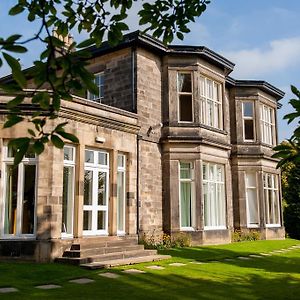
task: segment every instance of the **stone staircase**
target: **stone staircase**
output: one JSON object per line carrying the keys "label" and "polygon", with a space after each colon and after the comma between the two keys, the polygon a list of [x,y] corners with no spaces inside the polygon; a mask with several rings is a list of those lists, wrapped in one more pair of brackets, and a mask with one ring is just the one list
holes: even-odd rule
{"label": "stone staircase", "polygon": [[62,256],[56,259],[57,262],[78,265],[82,267],[90,269],[107,268],[114,266],[156,261],[169,258],[171,256],[163,255],[158,255],[156,250],[145,250],[143,245],[139,245],[136,236],[132,237],[115,237],[94,237],[75,240],[69,249],[65,250]]}

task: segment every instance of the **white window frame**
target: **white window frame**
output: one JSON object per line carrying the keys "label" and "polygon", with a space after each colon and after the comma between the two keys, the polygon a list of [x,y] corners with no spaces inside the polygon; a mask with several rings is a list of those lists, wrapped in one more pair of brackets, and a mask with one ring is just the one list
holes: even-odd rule
{"label": "white window frame", "polygon": [[[36,223],[37,215],[36,217],[37,205],[37,200],[38,166],[38,161],[37,157],[31,158],[24,157],[22,161],[18,164],[18,182],[17,199],[16,234],[4,234],[5,212],[5,207],[7,182],[6,171],[8,165],[13,165],[14,158],[8,156],[8,146],[3,146],[3,164],[2,173],[3,181],[2,179],[3,186],[2,201],[0,198],[0,204],[1,212],[0,216],[1,220],[0,239],[34,239],[36,236]],[[34,207],[34,223],[33,234],[21,234],[22,225],[23,207],[24,178],[24,165],[35,165],[35,200]]]}
{"label": "white window frame", "polygon": [[[123,198],[123,206],[124,204],[123,211],[123,226],[124,230],[120,231],[119,228],[119,222],[118,224],[119,216],[119,211],[117,208],[117,234],[118,236],[122,236],[125,235],[126,231],[126,155],[124,154],[119,153],[117,157],[119,162],[119,157],[123,158],[122,159],[122,166],[117,165],[117,176],[119,173],[123,173],[123,192],[122,190]],[[119,202],[119,189],[117,185],[117,199]]]}
{"label": "white window frame", "polygon": [[[95,76],[94,83],[96,83],[97,77],[101,77],[102,78],[98,80],[101,82],[102,80],[102,84],[97,85],[99,90],[99,95],[97,95],[93,94],[88,91],[87,92],[87,98],[88,100],[100,103],[102,103],[102,101],[104,98],[104,72],[100,72],[93,75]],[[102,90],[102,94],[101,92]]]}
{"label": "white window frame", "polygon": [[[257,176],[256,172],[245,172],[245,191],[246,201],[246,205],[247,213],[246,211],[247,219],[247,227],[250,228],[258,228],[260,225],[260,213],[258,197],[257,180]],[[258,222],[257,224],[251,223],[250,222],[250,212],[249,197],[248,190],[253,190],[255,191],[256,201],[257,212]],[[250,175],[254,176],[255,182],[255,186],[249,186],[248,183],[247,176]]]}
{"label": "white window frame", "polygon": [[[109,206],[109,192],[110,194],[109,188],[110,178],[109,169],[110,171],[109,164],[109,154],[106,150],[101,150],[85,149],[85,153],[89,151],[93,152],[94,158],[94,162],[85,162],[84,167],[84,171],[91,171],[93,175],[92,192],[92,205],[87,205],[83,204],[83,211],[92,211],[92,230],[83,230],[83,236],[90,236],[101,235],[108,236],[108,230],[109,222],[108,224]],[[98,205],[98,176],[100,172],[106,173],[106,205]],[[106,211],[105,222],[105,229],[101,230],[97,230],[98,222],[97,224],[98,218],[98,211]],[[100,164],[99,157],[99,153],[106,155],[106,161],[107,161],[106,165]]]}
{"label": "white window frame", "polygon": [[269,106],[262,104],[260,107],[260,121],[261,135],[261,139],[262,143],[272,146],[274,146],[276,141],[275,120],[275,109]]}
{"label": "white window frame", "polygon": [[[242,111],[243,129],[243,140],[246,142],[254,142],[255,140],[256,135],[255,118],[255,105],[254,101],[243,101],[242,104]],[[245,128],[245,121],[248,120],[252,120],[253,124],[253,139],[246,139]],[[246,116],[244,114],[244,104],[247,103],[251,103],[252,105],[252,113],[253,113],[252,117]]]}
{"label": "white window frame", "polygon": [[[218,82],[204,76],[200,76],[200,98],[201,102],[200,109],[200,120],[204,125],[223,130],[223,106],[222,102],[223,102],[222,84]],[[213,110],[212,111],[212,120],[209,119],[208,102],[212,103]],[[209,90],[208,86],[210,81],[212,84],[212,96],[209,95]],[[217,90],[217,95],[214,94]],[[215,110],[217,106],[217,111]]]}
{"label": "white window frame", "polygon": [[[193,123],[194,121],[194,98],[193,93],[194,89],[193,80],[193,72],[189,71],[178,71],[177,74],[177,79],[176,83],[177,89],[177,104],[178,118],[178,122],[181,123]],[[184,121],[180,120],[180,95],[191,95],[192,115],[192,120],[190,121]],[[179,89],[179,75],[182,74],[190,74],[191,76],[191,92],[180,92]]]}
{"label": "white window frame", "polygon": [[[217,164],[205,161],[203,161],[201,165],[202,183],[202,195],[204,211],[203,214],[203,218],[204,230],[222,230],[227,229],[227,212],[226,205],[227,207],[226,200],[226,190],[225,165],[221,164]],[[208,192],[207,194],[211,196],[209,193],[210,188],[213,187],[216,196],[217,185],[221,186],[223,194],[223,199],[219,200],[220,201],[225,201],[223,202],[224,210],[223,212],[224,216],[224,225],[205,225],[205,210],[206,212],[204,197],[204,184],[207,184]],[[222,174],[223,180],[217,180],[217,167],[221,167],[222,169]],[[213,166],[214,170],[214,177],[216,178],[210,179],[209,176],[209,171],[211,166]],[[205,180],[203,170],[204,164],[206,167],[207,172],[206,177],[207,177]],[[220,219],[220,215],[216,217]],[[218,203],[218,208],[220,205],[220,203]],[[211,199],[208,201],[212,201]]]}
{"label": "white window frame", "polygon": [[73,159],[71,160],[63,160],[63,167],[73,168],[72,169],[72,176],[71,181],[72,179],[71,190],[71,195],[70,195],[72,203],[71,216],[72,216],[71,221],[71,225],[72,229],[71,231],[72,233],[61,232],[61,237],[64,238],[72,238],[74,234],[74,215],[75,195],[75,177],[76,165],[75,167],[76,161],[76,148],[73,146],[69,145],[65,145],[63,150],[63,152],[65,148],[67,148],[71,149],[73,157]]}
{"label": "white window frame", "polygon": [[[277,174],[267,173],[263,173],[263,183],[264,195],[265,215],[265,219],[266,227],[281,227],[281,219],[280,215],[281,209],[280,210],[279,191],[278,187],[279,185],[279,178]],[[268,190],[269,191],[271,191],[272,197],[271,202],[272,200],[272,207],[271,207],[273,215],[273,219],[275,216],[275,200],[277,203],[277,209],[278,223],[268,223],[270,219],[269,210],[269,200],[270,202]],[[268,182],[267,177],[271,177],[271,186],[268,186]]]}
{"label": "white window frame", "polygon": [[[183,231],[194,231],[195,229],[195,211],[196,207],[195,198],[195,181],[194,179],[195,177],[194,162],[190,161],[179,161],[178,164],[178,168],[179,172],[178,176],[179,188],[179,218],[180,230]],[[191,185],[191,216],[190,214],[191,222],[191,226],[182,226],[181,221],[181,213],[182,215],[181,206],[181,183],[184,182],[189,182]],[[181,163],[185,163],[190,164],[191,176],[191,178],[181,178]]]}

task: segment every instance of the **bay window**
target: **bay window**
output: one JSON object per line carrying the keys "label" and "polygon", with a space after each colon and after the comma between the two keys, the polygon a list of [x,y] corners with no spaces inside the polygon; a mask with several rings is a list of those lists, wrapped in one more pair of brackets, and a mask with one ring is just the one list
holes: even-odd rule
{"label": "bay window", "polygon": [[193,122],[193,98],[192,77],[192,73],[190,72],[179,72],[177,75],[177,83],[178,101],[179,121],[182,122]]}
{"label": "bay window", "polygon": [[205,77],[200,76],[200,86],[201,108],[201,122],[206,125],[219,129],[223,129],[222,106],[222,88],[221,84],[210,79]]}
{"label": "bay window", "polygon": [[280,226],[280,211],[279,200],[278,179],[278,175],[268,173],[264,173],[263,177],[264,185],[264,193],[265,211],[266,225],[271,227],[272,226]]}
{"label": "bay window", "polygon": [[194,201],[195,197],[194,192],[194,166],[192,162],[179,162],[179,173],[180,171],[179,180],[179,188],[180,210],[180,228],[183,230],[189,230],[193,228],[195,207]]}
{"label": "bay window", "polygon": [[203,190],[204,210],[204,229],[226,229],[226,214],[225,193],[224,166],[222,165],[205,162],[203,162],[202,171],[202,181],[203,185],[202,192]]}

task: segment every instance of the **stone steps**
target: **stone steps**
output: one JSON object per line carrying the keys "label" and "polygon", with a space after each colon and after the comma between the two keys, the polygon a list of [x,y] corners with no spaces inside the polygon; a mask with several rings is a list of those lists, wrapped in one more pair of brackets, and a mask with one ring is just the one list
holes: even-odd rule
{"label": "stone steps", "polygon": [[110,253],[125,252],[139,250],[144,250],[144,249],[143,245],[127,245],[123,247],[118,246],[110,247],[99,247],[99,245],[96,246],[98,247],[88,249],[80,250],[72,250],[72,246],[71,249],[64,252],[63,257],[68,257],[73,258],[78,257],[76,258],[85,257],[99,255],[109,254]]}
{"label": "stone steps", "polygon": [[76,265],[80,265],[86,267],[91,264],[92,264],[91,268],[102,268],[115,265],[128,264],[141,262],[159,260],[166,256],[157,255],[157,250],[145,250],[143,245],[139,245],[136,235],[132,237],[106,237],[88,238],[79,240],[75,240],[69,249],[65,250],[62,256],[56,259],[56,262]]}
{"label": "stone steps", "polygon": [[134,257],[121,259],[104,261],[100,262],[93,262],[79,265],[82,267],[88,269],[98,269],[114,267],[116,266],[129,265],[141,263],[158,261],[171,258],[171,256],[167,255],[151,255],[147,256],[139,257]]}

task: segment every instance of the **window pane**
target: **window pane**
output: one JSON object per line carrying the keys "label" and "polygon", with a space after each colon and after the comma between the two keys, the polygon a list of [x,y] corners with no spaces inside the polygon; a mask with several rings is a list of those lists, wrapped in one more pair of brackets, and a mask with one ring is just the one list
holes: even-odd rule
{"label": "window pane", "polygon": [[180,178],[183,179],[192,179],[191,170],[191,164],[189,163],[185,163],[181,162],[180,165]]}
{"label": "window pane", "polygon": [[98,175],[98,205],[106,205],[106,198],[107,193],[106,188],[107,174],[104,172],[99,172]]}
{"label": "window pane", "polygon": [[22,228],[22,233],[25,234],[33,234],[34,232],[34,227],[35,205],[35,182],[36,166],[34,165],[24,165],[24,185],[23,190],[24,188],[23,201],[23,205]]}
{"label": "window pane", "polygon": [[191,190],[191,182],[181,182],[180,188],[181,192],[180,198],[181,200],[181,227],[190,227],[192,226],[191,221],[191,203],[192,199]]}
{"label": "window pane", "polygon": [[193,121],[192,110],[192,95],[179,95],[179,117],[180,121]]}
{"label": "window pane", "polygon": [[178,73],[178,91],[181,92],[191,93],[192,91],[191,74],[189,73]]}
{"label": "window pane", "polygon": [[99,211],[98,212],[97,228],[97,230],[106,230],[106,211],[101,211],[103,210]]}
{"label": "window pane", "polygon": [[64,160],[72,161],[74,160],[74,156],[73,152],[75,152],[72,150],[75,150],[71,147],[64,147]]}
{"label": "window pane", "polygon": [[118,167],[123,168],[125,168],[125,155],[123,155],[119,154],[118,157]]}
{"label": "window pane", "polygon": [[4,234],[16,234],[17,226],[17,203],[18,181],[18,168],[10,165],[7,165],[6,172],[6,194],[5,205],[4,228]]}
{"label": "window pane", "polygon": [[92,205],[92,201],[93,183],[93,172],[91,171],[85,171],[84,176],[84,205]]}
{"label": "window pane", "polygon": [[85,162],[90,163],[94,163],[94,151],[86,150],[85,151]]}
{"label": "window pane", "polygon": [[92,230],[92,211],[85,211],[87,210],[83,211],[83,230]]}
{"label": "window pane", "polygon": [[246,117],[253,117],[253,103],[251,102],[243,102],[243,116]]}
{"label": "window pane", "polygon": [[248,210],[248,214],[249,218],[248,222],[250,225],[253,224],[257,224],[259,223],[258,214],[258,205],[257,198],[256,189],[248,189],[247,192]]}
{"label": "window pane", "polygon": [[213,82],[211,80],[207,79],[207,96],[209,99],[213,99]]}
{"label": "window pane", "polygon": [[254,140],[254,124],[253,120],[249,120],[245,119],[244,122],[245,139],[246,140]]}
{"label": "window pane", "polygon": [[107,153],[101,152],[99,152],[98,155],[98,163],[101,165],[107,165]]}
{"label": "window pane", "polygon": [[73,233],[72,225],[73,219],[73,193],[74,185],[73,181],[74,175],[74,168],[72,167],[64,167],[63,174],[63,197],[62,218],[62,232],[69,234]]}

